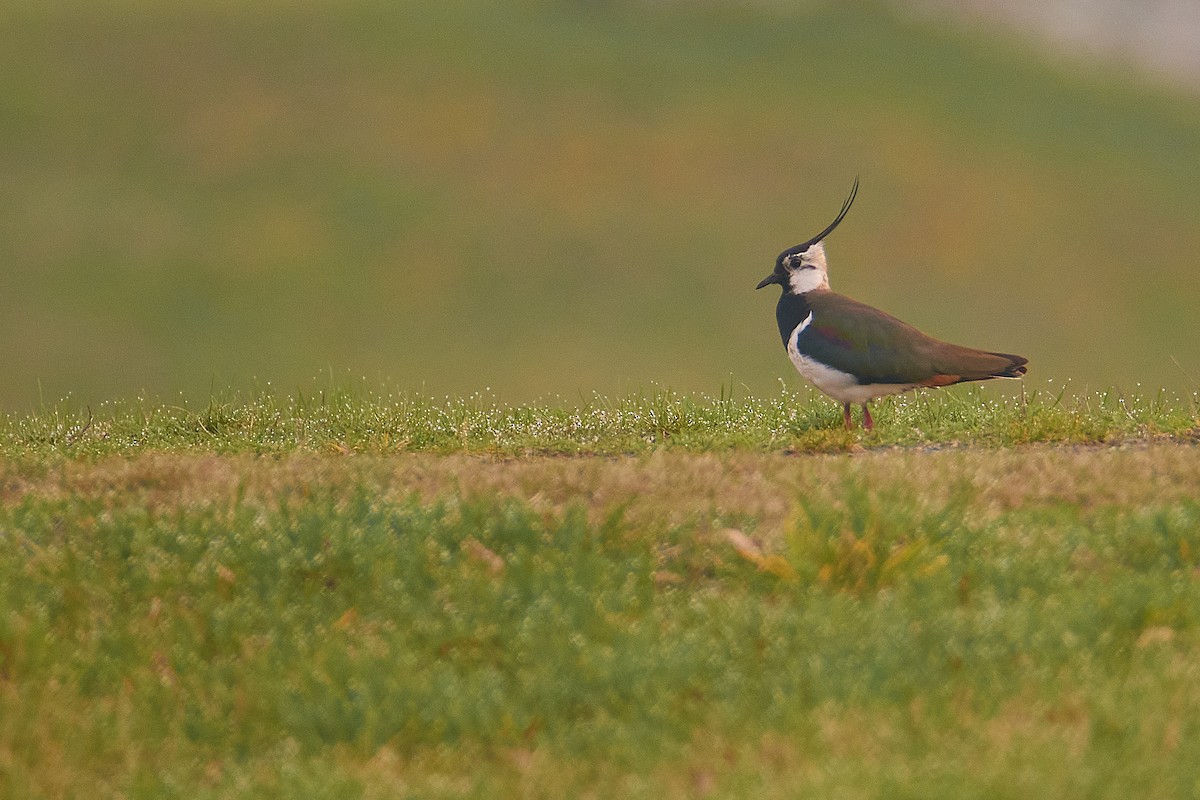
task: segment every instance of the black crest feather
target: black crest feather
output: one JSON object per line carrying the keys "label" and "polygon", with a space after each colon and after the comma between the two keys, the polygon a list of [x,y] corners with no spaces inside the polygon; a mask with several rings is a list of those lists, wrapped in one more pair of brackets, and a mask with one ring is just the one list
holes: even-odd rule
{"label": "black crest feather", "polygon": [[856,176],[851,190],[835,220],[831,223],[820,233],[808,240],[786,250],[780,254],[780,259],[806,251],[810,246],[821,241],[826,237],[836,228],[846,215],[854,201],[859,187],[859,180]]}

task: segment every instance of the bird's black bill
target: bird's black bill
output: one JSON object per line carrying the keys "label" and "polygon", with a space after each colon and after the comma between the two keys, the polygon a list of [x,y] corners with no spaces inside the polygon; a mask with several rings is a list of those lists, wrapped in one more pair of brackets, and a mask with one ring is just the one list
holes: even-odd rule
{"label": "bird's black bill", "polygon": [[764,279],[756,286],[756,290],[763,288],[768,285],[773,284],[782,284],[782,279],[777,273],[773,273]]}

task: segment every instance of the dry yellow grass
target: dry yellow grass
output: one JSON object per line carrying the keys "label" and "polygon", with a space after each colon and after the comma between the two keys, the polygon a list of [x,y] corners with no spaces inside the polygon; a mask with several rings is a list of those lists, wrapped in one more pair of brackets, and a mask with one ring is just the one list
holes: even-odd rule
{"label": "dry yellow grass", "polygon": [[978,499],[974,513],[998,512],[1022,506],[1056,504],[1137,506],[1195,498],[1200,491],[1200,446],[1175,443],[1141,443],[1119,446],[1033,446],[995,450],[963,449],[902,449],[799,456],[740,452],[695,454],[666,450],[643,456],[498,458],[468,455],[402,454],[388,456],[296,454],[279,458],[243,455],[148,453],[89,461],[65,461],[35,469],[11,463],[0,466],[0,502],[14,505],[26,497],[87,499],[155,507],[225,505],[240,493],[244,501],[274,504],[278,499],[309,494],[317,489],[367,485],[383,499],[399,499],[414,493],[428,500],[453,493],[512,496],[550,513],[576,505],[597,516],[623,506],[628,518],[677,523],[739,515],[756,521],[759,531],[778,531],[799,496],[831,501],[848,476],[859,476],[868,486],[911,491],[916,502],[937,504],[964,481]]}

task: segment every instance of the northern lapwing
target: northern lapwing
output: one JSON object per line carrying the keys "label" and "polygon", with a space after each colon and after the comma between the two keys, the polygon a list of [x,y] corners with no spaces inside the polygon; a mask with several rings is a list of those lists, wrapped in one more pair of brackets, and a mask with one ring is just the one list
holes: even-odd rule
{"label": "northern lapwing", "polygon": [[842,403],[845,426],[852,429],[851,404],[862,404],[864,428],[873,429],[868,401],[920,387],[937,387],[992,378],[1017,378],[1025,374],[1027,359],[1017,355],[977,350],[940,341],[877,309],[830,291],[823,240],[837,227],[849,211],[858,190],[857,178],[836,219],[818,235],[779,254],[773,272],[758,284],[757,289],[776,283],[783,290],[775,312],[780,333],[787,354],[799,373],[827,395]]}

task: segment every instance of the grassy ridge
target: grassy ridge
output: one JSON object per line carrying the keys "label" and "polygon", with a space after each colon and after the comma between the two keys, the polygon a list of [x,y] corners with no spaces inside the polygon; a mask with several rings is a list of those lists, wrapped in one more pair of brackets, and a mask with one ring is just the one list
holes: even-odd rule
{"label": "grassy ridge", "polygon": [[565,797],[593,791],[630,797],[918,796],[923,797],[1179,797],[1200,789],[1200,729],[1195,725],[1200,608],[1200,525],[1195,448],[1165,445],[1106,449],[880,451],[851,458],[661,452],[649,458],[500,460],[416,454],[349,459],[301,453],[275,458],[187,453],[47,462],[39,475],[8,465],[0,513],[0,795],[18,797]]}
{"label": "grassy ridge", "polygon": [[136,401],[82,409],[65,403],[28,415],[8,415],[0,421],[0,453],[10,457],[95,456],[159,450],[272,453],[311,451],[388,453],[418,451],[511,455],[535,453],[584,454],[642,453],[665,447],[696,451],[740,449],[761,450],[834,451],[863,446],[975,444],[997,446],[1037,443],[1100,443],[1159,436],[1195,440],[1199,426],[1196,396],[1184,400],[1161,391],[1151,397],[1114,390],[1070,396],[1065,388],[1020,388],[1020,394],[1003,395],[976,386],[908,395],[877,402],[875,433],[843,430],[839,407],[812,391],[794,393],[786,389],[770,398],[741,397],[724,387],[718,396],[685,394],[659,388],[622,396],[510,405],[485,395],[444,399],[333,385],[308,394],[234,393],[195,409]]}

